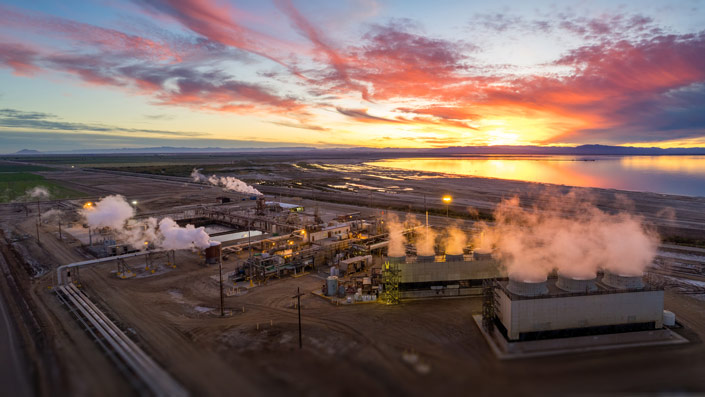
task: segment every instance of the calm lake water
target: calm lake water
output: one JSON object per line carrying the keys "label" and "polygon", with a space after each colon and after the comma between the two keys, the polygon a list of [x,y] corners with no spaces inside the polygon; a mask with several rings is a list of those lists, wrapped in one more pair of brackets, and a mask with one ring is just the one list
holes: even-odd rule
{"label": "calm lake water", "polygon": [[453,158],[412,158],[390,159],[366,163],[370,165],[409,170],[537,182],[572,186],[609,188],[692,196],[705,196],[705,156],[473,156]]}

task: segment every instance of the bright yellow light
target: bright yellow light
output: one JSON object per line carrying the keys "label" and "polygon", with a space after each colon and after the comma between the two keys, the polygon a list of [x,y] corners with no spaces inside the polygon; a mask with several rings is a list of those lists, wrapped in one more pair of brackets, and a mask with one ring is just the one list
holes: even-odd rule
{"label": "bright yellow light", "polygon": [[452,197],[448,195],[446,195],[442,197],[442,201],[447,204],[448,204],[452,201]]}
{"label": "bright yellow light", "polygon": [[83,206],[84,209],[87,209],[92,207],[92,202],[86,202]]}

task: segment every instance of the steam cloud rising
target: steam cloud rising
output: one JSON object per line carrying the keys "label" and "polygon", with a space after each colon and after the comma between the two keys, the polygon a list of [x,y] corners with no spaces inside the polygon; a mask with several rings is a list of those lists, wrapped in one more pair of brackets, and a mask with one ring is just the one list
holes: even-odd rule
{"label": "steam cloud rising", "polygon": [[422,256],[430,256],[435,255],[435,248],[434,250],[436,236],[436,232],[432,228],[428,227],[422,227],[418,238],[416,242],[417,255]]}
{"label": "steam cloud rising", "polygon": [[403,233],[404,231],[404,226],[395,214],[389,214],[386,218],[386,223],[389,234],[388,256],[393,257],[400,257],[406,255],[405,245],[406,243],[406,239]]}
{"label": "steam cloud rising", "polygon": [[191,176],[195,182],[200,182],[209,183],[213,185],[222,187],[226,190],[248,194],[261,195],[263,194],[255,188],[236,178],[228,176],[226,177],[217,177],[215,174],[208,177],[200,173],[198,169],[193,169]]}
{"label": "steam cloud rising", "polygon": [[118,238],[122,239],[136,249],[146,249],[144,242],[152,243],[155,247],[168,250],[194,248],[204,249],[210,246],[210,238],[203,227],[195,228],[192,224],[182,228],[172,219],[167,217],[158,222],[156,218],[151,217],[145,220],[129,222],[134,216],[134,210],[123,196],[115,195],[105,197],[90,207],[82,209],[80,213],[91,228],[99,228],[108,227],[116,233]]}
{"label": "steam cloud rising", "polygon": [[564,276],[583,279],[594,278],[599,268],[622,275],[641,276],[648,264],[652,262],[657,250],[659,239],[655,232],[645,228],[640,217],[624,212],[610,214],[599,209],[588,199],[572,192],[568,194],[541,198],[542,206],[525,209],[519,206],[519,198],[502,201],[495,210],[495,225],[482,225],[482,231],[475,240],[475,247],[491,248],[506,266],[509,277],[524,281],[543,281],[552,270],[556,269]]}
{"label": "steam cloud rising", "polygon": [[50,197],[50,193],[47,188],[40,186],[38,186],[26,191],[26,195],[32,198],[48,198]]}
{"label": "steam cloud rising", "polygon": [[452,226],[447,229],[448,236],[445,240],[445,246],[446,254],[451,255],[463,255],[463,250],[467,244],[467,235],[461,230],[454,226]]}
{"label": "steam cloud rising", "polygon": [[124,197],[119,195],[112,195],[104,198],[97,202],[92,206],[79,211],[80,215],[84,217],[88,225],[92,228],[99,228],[108,227],[116,231],[124,229],[126,221],[135,215],[133,207],[125,201]]}

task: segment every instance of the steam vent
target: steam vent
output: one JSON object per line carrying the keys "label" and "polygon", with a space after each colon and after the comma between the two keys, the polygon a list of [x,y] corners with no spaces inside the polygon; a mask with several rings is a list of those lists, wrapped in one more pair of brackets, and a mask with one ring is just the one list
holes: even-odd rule
{"label": "steam vent", "polygon": [[569,292],[589,292],[597,290],[597,286],[595,284],[597,280],[597,276],[590,278],[574,278],[566,276],[559,274],[558,279],[555,286],[564,291]]}
{"label": "steam vent", "polygon": [[611,287],[618,289],[640,289],[644,288],[644,284],[641,276],[632,276],[620,275],[613,273],[609,272],[605,272],[604,276],[602,279],[602,283]]}
{"label": "steam vent", "polygon": [[548,293],[547,280],[534,282],[535,281],[522,281],[510,278],[507,287],[508,290],[517,295],[531,297],[537,296],[544,295]]}

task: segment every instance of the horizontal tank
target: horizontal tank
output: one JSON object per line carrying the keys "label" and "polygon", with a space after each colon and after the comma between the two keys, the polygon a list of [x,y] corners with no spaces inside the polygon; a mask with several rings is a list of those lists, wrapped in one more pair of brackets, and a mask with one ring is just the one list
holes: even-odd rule
{"label": "horizontal tank", "polygon": [[597,278],[596,274],[593,278],[578,278],[570,277],[559,274],[556,284],[557,287],[567,292],[589,292],[597,290],[597,286],[595,284]]}
{"label": "horizontal tank", "polygon": [[607,271],[606,270],[602,279],[602,283],[613,288],[620,289],[643,289],[644,285],[643,280],[641,275],[637,276],[621,275]]}
{"label": "horizontal tank", "polygon": [[523,281],[510,278],[507,287],[509,291],[515,294],[523,296],[537,296],[544,295],[548,293],[547,281],[545,280],[536,282],[527,280]]}

